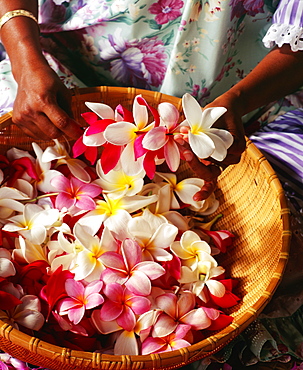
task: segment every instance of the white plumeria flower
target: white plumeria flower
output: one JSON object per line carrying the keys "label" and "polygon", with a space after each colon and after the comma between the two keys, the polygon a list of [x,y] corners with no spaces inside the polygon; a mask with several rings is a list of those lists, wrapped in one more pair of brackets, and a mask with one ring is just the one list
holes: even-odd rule
{"label": "white plumeria flower", "polygon": [[213,107],[202,110],[201,107],[194,97],[187,93],[182,96],[182,102],[184,113],[186,120],[182,123],[190,127],[188,135],[189,144],[192,150],[197,156],[199,158],[206,158],[210,157],[218,161],[223,161],[227,154],[227,149],[233,144],[233,137],[229,131],[215,128],[211,126],[228,110],[223,107]]}
{"label": "white plumeria flower", "polygon": [[93,181],[102,188],[104,193],[110,194],[111,198],[119,198],[122,196],[132,196],[140,192],[144,184],[144,180],[145,172],[144,170],[139,171],[139,173],[132,175],[127,175],[120,166],[110,171],[105,175],[103,171],[99,160],[96,165],[96,169],[99,179]]}
{"label": "white plumeria flower", "polygon": [[115,145],[120,145],[120,146],[128,144],[132,142],[137,138],[138,132],[148,132],[153,126],[154,128],[154,123],[148,124],[148,114],[147,107],[138,103],[138,99],[143,97],[139,95],[135,97],[133,105],[133,111],[134,123],[125,121],[117,122],[112,124],[107,127],[104,133],[104,136],[107,141]]}
{"label": "white plumeria flower", "polygon": [[209,301],[207,295],[203,289],[207,287],[211,294],[217,297],[223,297],[225,293],[225,286],[220,282],[212,278],[222,275],[225,271],[223,267],[217,266],[217,262],[213,257],[208,254],[203,254],[203,260],[198,261],[197,267],[194,271],[186,266],[181,266],[181,277],[179,281],[182,284],[189,284],[193,293],[205,302]]}
{"label": "white plumeria flower", "polygon": [[211,255],[211,249],[208,243],[200,239],[200,237],[194,232],[190,230],[186,230],[182,235],[180,241],[176,241],[171,245],[171,249],[182,261],[182,265],[189,267],[192,271],[196,270],[199,261],[203,260],[207,258],[206,256]]}
{"label": "white plumeria flower", "polygon": [[42,156],[43,152],[39,145],[34,142],[32,144],[34,151],[36,155],[35,166],[37,174],[40,180],[36,181],[36,185],[37,189],[44,193],[53,192],[57,191],[56,190],[51,184],[51,180],[56,176],[60,175],[60,172],[55,170],[51,169],[51,163],[46,163],[42,161]]}
{"label": "white plumeria flower", "polygon": [[204,180],[199,178],[187,178],[177,183],[177,176],[172,173],[162,173],[158,172],[155,174],[169,183],[171,192],[172,194],[170,207],[174,209],[181,208],[177,197],[185,204],[189,205],[189,208],[194,211],[202,213],[205,215],[215,212],[219,205],[219,203],[213,194],[208,200],[196,201],[193,198],[194,194],[200,190],[204,184]]}
{"label": "white plumeria flower", "polygon": [[[170,184],[164,182],[160,183],[153,183],[145,184],[141,193],[143,195],[152,194],[156,194],[158,197],[158,201],[150,205],[149,208],[144,210],[143,212],[145,219],[149,222],[155,223],[157,219],[158,225],[164,222],[169,222],[177,227],[179,230],[184,231],[189,229],[188,224],[188,220],[181,213],[177,211],[171,210],[171,203],[172,193]],[[151,218],[152,220],[148,220]]]}
{"label": "white plumeria flower", "polygon": [[68,270],[72,271],[76,263],[75,263],[77,255],[80,252],[84,249],[83,245],[77,240],[71,241],[64,235],[72,235],[71,232],[66,233],[59,231],[57,240],[48,242],[47,246],[50,251],[48,257],[49,261],[51,265],[51,271],[54,271],[62,265],[63,270]]}
{"label": "white plumeria flower", "polygon": [[75,263],[75,267],[72,272],[75,273],[75,280],[81,280],[85,279],[85,281],[90,282],[95,280],[99,280],[102,272],[105,268],[103,264],[99,258],[103,253],[111,251],[112,252],[117,252],[118,248],[118,244],[114,237],[110,231],[106,226],[104,229],[101,238],[92,235],[86,231],[84,227],[77,223],[74,228],[74,234],[77,239],[81,244],[83,246],[82,250],[77,253]]}
{"label": "white plumeria flower", "polygon": [[86,166],[85,163],[78,159],[70,157],[70,156],[64,146],[56,139],[53,139],[55,145],[47,147],[43,153],[41,157],[42,163],[49,163],[52,161],[56,160],[56,167],[63,164],[66,164],[70,171],[75,177],[84,182],[90,182],[90,176],[85,169]]}
{"label": "white plumeria flower", "polygon": [[145,196],[136,195],[132,196],[125,196],[113,199],[108,195],[104,194],[104,200],[96,200],[96,209],[89,212],[81,218],[79,219],[78,223],[86,227],[88,232],[95,236],[102,224],[110,229],[118,239],[123,240],[127,237],[127,225],[131,218],[131,213],[135,212],[153,203],[158,199],[157,195]]}
{"label": "white plumeria flower", "polygon": [[24,206],[24,210],[23,214],[16,215],[9,218],[7,224],[3,228],[3,230],[11,232],[16,232],[26,238],[34,244],[42,244],[45,240],[47,236],[47,232],[59,219],[60,212],[56,209],[45,209],[35,204],[29,204],[29,203]]}
{"label": "white plumeria flower", "polygon": [[7,219],[13,215],[15,211],[16,212],[22,213],[24,209],[24,204],[18,201],[28,200],[29,199],[28,195],[16,189],[8,187],[1,187],[0,190],[0,223],[3,224],[7,223]]}
{"label": "white plumeria flower", "polygon": [[0,248],[0,277],[1,277],[5,278],[10,276],[14,276],[16,272],[14,265],[11,261],[11,254],[8,250],[4,248]]}
{"label": "white plumeria flower", "polygon": [[139,244],[142,249],[142,255],[144,260],[159,261],[169,261],[172,259],[173,255],[166,250],[174,241],[178,233],[178,228],[171,224],[167,223],[163,223],[158,225],[157,219],[155,223],[150,223],[156,218],[149,218],[146,221],[144,214],[141,216],[135,217],[130,220],[128,224],[128,230],[131,237],[134,240]]}
{"label": "white plumeria flower", "polygon": [[19,329],[19,325],[21,325],[32,330],[40,330],[43,325],[45,320],[43,314],[39,311],[41,311],[41,307],[39,298],[33,295],[25,295],[22,297],[16,297],[22,301],[22,304],[17,305],[14,309],[3,311],[5,310],[0,310],[0,320],[8,323],[14,327],[14,328]]}
{"label": "white plumeria flower", "polygon": [[35,244],[26,239],[25,240],[22,236],[18,236],[20,237],[15,241],[15,248],[12,255],[13,259],[16,260],[25,262],[30,263],[37,261],[43,261],[48,262],[48,259],[46,246],[39,244]]}

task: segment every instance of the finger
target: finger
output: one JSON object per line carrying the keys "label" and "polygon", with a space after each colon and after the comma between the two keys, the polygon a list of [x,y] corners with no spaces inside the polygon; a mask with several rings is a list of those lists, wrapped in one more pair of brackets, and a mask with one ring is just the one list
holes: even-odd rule
{"label": "finger", "polygon": [[189,148],[189,146],[185,143],[184,145],[180,146],[179,145],[180,150],[188,164],[193,171],[198,177],[203,179],[208,182],[208,181],[212,181],[218,177],[221,173],[221,169],[216,165],[210,162],[205,160],[201,160],[201,161],[195,156]]}
{"label": "finger", "polygon": [[193,197],[194,201],[201,201],[206,199],[213,193],[216,188],[217,181],[216,183],[215,179],[214,181],[206,182],[205,183],[201,189],[201,190],[196,193],[195,193]]}
{"label": "finger", "polygon": [[62,109],[56,105],[48,105],[45,109],[45,113],[55,127],[62,133],[73,139],[78,139],[83,133],[83,131],[79,124],[73,119]]}
{"label": "finger", "polygon": [[[13,121],[26,135],[34,139],[45,140],[50,140],[50,138],[47,134],[46,135],[47,129],[46,127],[45,131],[40,129],[36,124],[31,121],[25,121],[23,120],[21,124],[20,121],[16,122]],[[50,127],[54,126],[50,124]]]}

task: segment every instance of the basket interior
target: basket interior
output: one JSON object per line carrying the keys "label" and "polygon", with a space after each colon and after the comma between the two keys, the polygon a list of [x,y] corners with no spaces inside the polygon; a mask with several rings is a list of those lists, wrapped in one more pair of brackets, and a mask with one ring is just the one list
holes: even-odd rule
{"label": "basket interior", "polygon": [[[216,224],[216,229],[227,229],[236,235],[234,245],[218,261],[227,270],[227,275],[240,280],[235,293],[241,297],[240,303],[226,312],[234,316],[234,322],[226,328],[195,345],[174,352],[147,356],[114,356],[72,351],[68,349],[54,346],[23,334],[0,321],[0,348],[26,361],[53,369],[102,368],[106,369],[123,368],[127,369],[142,368],[176,368],[217,351],[241,332],[255,319],[269,301],[280,282],[287,261],[290,239],[289,212],[282,188],[273,169],[253,143],[247,140],[247,148],[243,155],[239,164],[228,167],[220,176],[216,193],[220,206],[217,212],[224,215]],[[97,87],[77,90],[74,94],[72,106],[75,118],[82,125],[86,124],[80,114],[89,110],[84,102],[101,102],[111,105],[114,109],[119,103],[130,109],[135,95],[141,94],[154,108],[162,101],[171,102],[182,112],[181,99],[158,93],[130,88]],[[0,122],[0,126],[6,126],[0,133],[1,152],[13,146],[25,149],[31,148],[31,139],[23,135],[18,128],[11,124],[11,115],[5,115]],[[177,174],[182,177],[193,174],[184,163]],[[36,141],[44,147],[52,143]]]}

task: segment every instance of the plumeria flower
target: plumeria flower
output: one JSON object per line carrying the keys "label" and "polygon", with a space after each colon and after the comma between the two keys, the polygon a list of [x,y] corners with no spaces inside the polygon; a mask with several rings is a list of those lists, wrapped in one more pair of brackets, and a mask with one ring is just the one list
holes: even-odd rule
{"label": "plumeria flower", "polygon": [[186,120],[182,123],[190,127],[188,134],[188,141],[191,148],[198,158],[206,158],[210,157],[218,161],[223,161],[227,154],[227,149],[233,144],[233,136],[226,130],[212,128],[213,124],[227,111],[225,107],[213,107],[202,110],[199,104],[194,97],[187,93],[182,98],[182,104]]}
{"label": "plumeria flower", "polygon": [[47,147],[43,153],[41,157],[41,163],[49,163],[55,160],[55,168],[63,164],[66,164],[70,171],[73,176],[80,180],[84,182],[90,182],[90,176],[85,169],[86,166],[85,163],[78,159],[72,158],[69,154],[65,147],[56,139],[53,139],[55,145]]}
{"label": "plumeria flower", "polygon": [[105,286],[104,291],[105,296],[106,295],[107,299],[101,308],[100,315],[101,320],[106,321],[111,321],[116,320],[118,325],[124,329],[124,330],[131,331],[135,328],[136,322],[136,315],[142,314],[146,312],[150,309],[151,303],[148,298],[135,294],[124,287],[117,283],[110,283]]}
{"label": "plumeria flower", "polygon": [[38,190],[44,193],[53,192],[57,191],[56,190],[51,184],[51,180],[52,178],[61,174],[60,172],[54,169],[51,169],[51,163],[49,162],[43,162],[42,159],[43,152],[39,145],[33,141],[32,145],[36,156],[35,167],[38,179],[34,182]]}
{"label": "plumeria flower", "polygon": [[61,265],[64,270],[71,270],[75,267],[76,255],[84,249],[83,245],[77,239],[73,238],[71,232],[65,233],[59,230],[57,240],[48,241],[47,246],[49,250],[48,258],[51,265],[51,271],[53,272],[57,270]]}
{"label": "plumeria flower", "polygon": [[112,199],[109,195],[104,194],[104,200],[96,200],[96,208],[85,215],[78,221],[79,224],[85,226],[92,234],[96,234],[100,228],[102,224],[110,229],[118,239],[123,240],[127,235],[127,225],[131,218],[131,213],[135,212],[149,205],[157,200],[157,195],[145,196],[136,195],[132,196],[126,196]]}
{"label": "plumeria flower", "polygon": [[61,316],[67,314],[70,321],[76,325],[81,321],[84,315],[86,310],[95,308],[100,305],[104,302],[104,298],[99,293],[103,285],[103,282],[99,280],[92,282],[85,286],[83,284],[81,281],[76,281],[73,279],[66,279],[65,286],[66,292],[69,297],[61,300],[59,304],[59,312]]}
{"label": "plumeria flower", "polygon": [[59,192],[56,198],[55,205],[60,211],[64,208],[70,209],[75,207],[77,209],[88,211],[95,209],[96,205],[94,199],[97,196],[102,192],[101,188],[96,184],[89,184],[84,182],[80,180],[75,177],[68,178],[62,175],[54,177],[51,181],[51,183]]}
{"label": "plumeria flower", "polygon": [[81,245],[82,249],[76,253],[75,266],[72,271],[75,273],[75,279],[80,280],[85,279],[86,281],[90,281],[100,279],[101,274],[105,268],[102,262],[102,255],[106,252],[117,252],[119,245],[110,231],[107,227],[104,227],[100,240],[98,236],[94,236],[86,231],[86,228],[80,225],[81,224],[76,224],[74,228],[74,235]]}
{"label": "plumeria flower", "polygon": [[212,309],[206,309],[203,307],[195,308],[196,304],[196,297],[192,292],[188,291],[186,292],[182,292],[179,297],[172,293],[167,293],[156,298],[157,305],[163,312],[159,315],[158,319],[153,328],[152,335],[154,337],[166,337],[174,332],[179,324],[189,325],[189,329],[198,330],[205,329],[210,326],[212,320],[218,318],[219,314],[219,311]]}
{"label": "plumeria flower", "polygon": [[41,244],[45,241],[47,234],[47,230],[57,222],[59,218],[59,210],[55,209],[45,209],[35,204],[29,204],[29,203],[25,205],[23,214],[18,215],[10,217],[7,224],[2,229],[11,232],[16,232],[26,238],[31,242],[35,244]]}
{"label": "plumeria flower", "polygon": [[221,275],[225,272],[224,267],[218,266],[216,260],[211,256],[207,254],[204,254],[205,259],[198,262],[197,267],[194,271],[190,268],[186,266],[181,266],[181,277],[179,281],[182,284],[190,284],[192,288],[192,292],[202,300],[202,301],[207,302],[208,298],[207,292],[204,291],[206,287],[212,295],[220,298],[224,296],[225,292],[225,286],[221,282],[216,280],[215,278]]}
{"label": "plumeria flower", "polygon": [[[110,125],[107,127],[104,133],[104,137],[108,142],[117,146],[126,146],[123,151],[120,159],[123,164],[124,170],[129,174],[138,173],[143,163],[138,159],[146,153],[146,149],[142,148],[142,140],[145,134],[152,128],[159,125],[159,115],[157,111],[151,108],[142,96],[139,95],[135,97],[133,105],[133,115],[134,123],[125,121],[118,122]],[[149,108],[154,116],[155,121],[151,123],[148,122],[148,112],[147,107]]]}
{"label": "plumeria flower", "polygon": [[1,187],[0,190],[0,220],[1,224],[5,224],[6,223],[8,218],[12,216],[15,212],[22,213],[24,209],[24,204],[19,201],[24,201],[29,199],[28,195],[14,188],[8,187]]}
{"label": "plumeria flower", "polygon": [[23,292],[16,289],[11,285],[11,289],[9,285],[6,287],[8,288],[7,292],[11,293],[18,299],[23,302],[15,307],[15,308],[7,310],[0,310],[0,320],[8,323],[14,327],[14,328],[19,329],[19,324],[27,328],[34,330],[40,330],[43,325],[45,320],[43,314],[39,311],[41,311],[41,307],[39,298],[33,295],[23,295]]}
{"label": "plumeria flower", "polygon": [[14,260],[30,263],[37,261],[44,261],[48,263],[48,256],[46,248],[46,246],[42,244],[35,244],[30,241],[31,240],[26,239],[21,236],[19,236],[19,238],[15,240],[15,248],[13,251],[12,255]]}
{"label": "plumeria flower", "polygon": [[8,250],[4,248],[0,248],[0,277],[1,277],[5,278],[10,276],[14,276],[16,272],[14,265],[11,260],[11,254]]}
{"label": "plumeria flower", "polygon": [[108,268],[103,271],[102,276],[103,281],[107,284],[109,283],[116,282],[125,285],[129,290],[135,294],[146,296],[150,294],[151,290],[151,281],[163,275],[165,272],[164,268],[158,263],[150,261],[142,261],[142,256],[141,249],[137,242],[130,239],[125,239],[121,246],[121,254],[110,252],[105,253],[100,257],[102,262]]}
{"label": "plumeria flower", "polygon": [[82,116],[90,126],[86,129],[83,135],[83,143],[87,146],[99,146],[103,145],[106,141],[104,137],[104,131],[108,125],[123,120],[122,116],[119,114],[118,109],[113,110],[109,105],[101,103],[89,102],[84,103],[92,112],[85,112]]}
{"label": "plumeria flower", "polygon": [[219,205],[219,203],[213,194],[209,200],[196,201],[192,198],[196,192],[200,191],[204,184],[204,180],[199,178],[187,178],[181,181],[177,182],[177,176],[172,173],[163,173],[157,172],[156,175],[164,180],[170,184],[170,188],[172,193],[171,203],[170,207],[174,209],[178,209],[182,207],[178,199],[180,199],[183,204],[188,205],[190,209],[205,215],[215,212]]}
{"label": "plumeria flower", "polygon": [[190,342],[184,339],[190,330],[190,325],[179,324],[173,333],[167,336],[163,337],[148,337],[142,344],[142,354],[147,355],[153,353],[159,353],[171,351],[190,346],[191,344]]}
{"label": "plumeria flower", "polygon": [[205,258],[205,254],[210,256],[211,252],[211,248],[210,248],[209,244],[202,240],[200,238],[196,233],[190,230],[186,230],[182,235],[180,241],[176,241],[171,245],[171,249],[182,261],[182,265],[189,267],[192,271],[196,270],[199,261]]}
{"label": "plumeria flower", "polygon": [[119,112],[120,109],[127,120],[128,117],[132,122],[133,118],[131,113],[121,106],[116,107],[115,111],[108,105],[101,103],[95,103],[87,102],[85,103],[93,112],[86,112],[81,115],[89,125],[82,136],[77,140],[73,146],[73,153],[74,157],[77,157],[84,153],[86,159],[90,161],[91,164],[94,164],[98,155],[98,147],[103,146],[103,153],[101,157],[102,165],[106,173],[115,167],[120,157],[122,148],[118,147],[107,142],[104,136],[104,132],[107,126],[118,121],[122,121],[123,119]]}
{"label": "plumeria flower", "polygon": [[144,195],[149,194],[156,194],[158,197],[158,201],[150,205],[149,204],[149,208],[144,210],[143,214],[147,221],[153,223],[158,222],[159,225],[164,222],[168,222],[176,226],[180,231],[184,231],[189,229],[188,223],[188,219],[179,212],[171,209],[171,205],[173,193],[171,190],[170,184],[164,182],[151,183],[145,184],[140,194]]}
{"label": "plumeria flower", "polygon": [[147,132],[142,141],[142,147],[148,150],[156,152],[163,147],[163,153],[167,164],[171,171],[175,172],[178,168],[180,163],[180,153],[177,145],[174,139],[174,133],[178,131],[179,126],[178,123],[180,115],[178,110],[172,103],[163,102],[158,105],[158,110],[160,117],[160,125],[151,129],[151,130]]}
{"label": "plumeria flower", "polygon": [[141,191],[144,184],[144,180],[145,172],[142,168],[137,174],[131,175],[127,175],[121,166],[112,170],[105,174],[102,168],[100,161],[98,161],[96,166],[96,170],[99,178],[93,182],[98,185],[102,188],[103,192],[107,194],[111,194],[111,198],[119,198],[122,196],[132,196],[137,194]]}
{"label": "plumeria flower", "polygon": [[[128,224],[128,230],[131,238],[137,242],[140,246],[142,250],[142,255],[144,260],[159,261],[168,261],[173,258],[172,254],[167,250],[175,239],[178,233],[178,228],[171,224],[167,223],[163,223],[158,226],[158,222],[154,223],[151,223],[144,219],[144,216],[139,216],[131,219]],[[149,221],[154,220],[154,219],[149,219]]]}
{"label": "plumeria flower", "polygon": [[[7,353],[0,353],[0,366],[1,370],[31,370],[29,366],[26,365],[28,364],[18,359],[11,356]],[[2,360],[2,364],[1,362]]]}

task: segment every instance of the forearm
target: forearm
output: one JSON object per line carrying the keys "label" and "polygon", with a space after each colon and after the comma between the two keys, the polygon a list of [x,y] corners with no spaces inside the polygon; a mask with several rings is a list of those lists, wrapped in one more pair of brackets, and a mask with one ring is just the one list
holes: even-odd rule
{"label": "forearm", "polygon": [[[46,63],[45,59],[43,56],[39,40],[39,27],[33,19],[23,16],[19,16],[10,19],[8,22],[3,25],[0,35],[2,43],[5,47],[11,61],[13,74],[18,83],[23,71],[24,73],[23,67],[34,69]],[[2,0],[0,3],[0,16],[3,16],[7,12],[14,10],[21,9],[27,10],[31,12],[37,17],[38,15],[38,5],[37,0]]]}
{"label": "forearm", "polygon": [[235,102],[242,116],[250,112],[271,102],[281,98],[299,89],[303,84],[303,51],[291,52],[289,45],[284,45],[283,47],[274,49],[242,80],[231,88],[226,94],[230,98]]}

